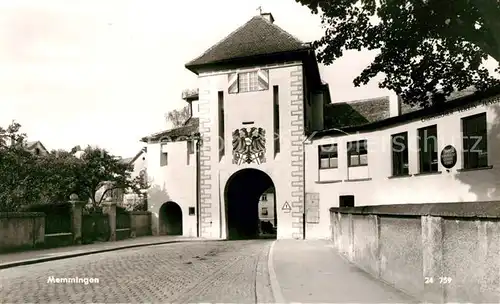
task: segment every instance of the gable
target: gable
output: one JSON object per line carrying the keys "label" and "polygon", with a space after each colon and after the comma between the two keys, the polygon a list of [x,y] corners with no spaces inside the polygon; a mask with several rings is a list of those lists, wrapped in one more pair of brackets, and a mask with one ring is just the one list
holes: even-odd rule
{"label": "gable", "polygon": [[296,51],[309,49],[311,47],[304,43],[265,18],[259,15],[254,17],[226,37],[210,48],[197,58],[186,64],[187,68],[195,72],[196,68],[206,65],[221,63],[236,59]]}

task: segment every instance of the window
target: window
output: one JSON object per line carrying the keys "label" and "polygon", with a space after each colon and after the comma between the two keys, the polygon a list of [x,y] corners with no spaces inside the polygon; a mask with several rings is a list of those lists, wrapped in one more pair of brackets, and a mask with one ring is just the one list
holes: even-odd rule
{"label": "window", "polygon": [[188,212],[189,210],[189,214],[190,216],[195,215],[195,207],[189,207]]}
{"label": "window", "polygon": [[268,209],[267,207],[263,207],[261,210],[261,215],[266,216],[268,215]]}
{"label": "window", "polygon": [[187,149],[187,155],[186,162],[187,160],[187,165],[190,165],[190,159],[192,154],[194,154],[194,144],[193,140],[188,140],[186,141]]}
{"label": "window", "polygon": [[329,145],[324,145],[318,146],[319,164],[319,169],[338,168],[338,157],[337,144],[327,144]]}
{"label": "window", "polygon": [[41,149],[37,148],[35,150],[35,155],[40,155],[40,150]]}
{"label": "window", "polygon": [[355,206],[354,195],[343,195],[339,196],[339,207],[353,207]]}
{"label": "window", "polygon": [[166,166],[168,163],[168,157],[167,146],[166,144],[162,144],[161,147],[160,164],[160,166]]}
{"label": "window", "polygon": [[239,92],[246,92],[257,91],[259,90],[258,79],[257,71],[252,71],[254,72],[250,72],[240,73],[238,75],[238,82]]}
{"label": "window", "polygon": [[219,157],[221,160],[225,153],[225,143],[224,139],[225,135],[224,130],[225,126],[224,121],[224,92],[219,90],[218,95],[218,112],[219,118],[218,116],[219,122]]}
{"label": "window", "polygon": [[280,151],[280,137],[279,112],[279,87],[277,86],[273,86],[273,103],[274,113],[273,111],[274,117],[274,144],[275,154],[279,153]]}
{"label": "window", "polygon": [[419,169],[420,173],[430,173],[438,171],[438,151],[437,147],[438,143],[437,132],[437,125],[427,127],[418,129],[419,153]]}
{"label": "window", "polygon": [[188,140],[187,143],[187,148],[188,154],[194,154],[194,141],[192,140]]}
{"label": "window", "polygon": [[263,194],[261,197],[261,201],[267,201],[267,194]]}
{"label": "window", "polygon": [[396,176],[409,175],[409,164],[408,141],[408,135],[407,131],[402,133],[391,135],[392,151],[392,175]]}
{"label": "window", "polygon": [[367,142],[366,140],[362,140],[360,141],[356,141],[347,143],[348,166],[351,167],[368,165],[367,150]]}
{"label": "window", "polygon": [[487,128],[486,113],[482,113],[477,115],[466,117],[462,119],[463,143],[463,165],[464,169],[471,169],[484,167],[488,166],[487,137]]}
{"label": "window", "polygon": [[228,73],[228,94],[234,94],[254,91],[269,90],[269,70],[265,69],[260,69],[255,71],[238,73]]}

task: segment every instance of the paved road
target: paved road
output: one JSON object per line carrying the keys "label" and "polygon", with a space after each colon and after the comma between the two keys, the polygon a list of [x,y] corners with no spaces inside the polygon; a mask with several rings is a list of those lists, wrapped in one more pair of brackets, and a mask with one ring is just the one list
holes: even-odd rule
{"label": "paved road", "polygon": [[[267,274],[267,263],[269,248],[272,242],[263,240],[241,241],[194,243],[179,243],[138,248],[91,255],[75,258],[0,270],[0,303],[42,303],[95,302],[115,303],[174,302],[178,303],[197,302],[232,302],[242,303],[273,302]],[[58,278],[97,278],[99,283],[48,283],[51,276]]]}

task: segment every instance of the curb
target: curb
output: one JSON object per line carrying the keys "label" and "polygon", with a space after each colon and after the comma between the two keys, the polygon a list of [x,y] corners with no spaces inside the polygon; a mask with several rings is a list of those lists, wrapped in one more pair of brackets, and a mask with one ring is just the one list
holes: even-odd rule
{"label": "curb", "polygon": [[34,264],[65,259],[83,256],[120,250],[141,247],[160,245],[175,243],[186,242],[198,242],[221,241],[219,240],[172,240],[168,241],[165,241],[153,243],[138,244],[130,245],[126,245],[113,248],[109,248],[77,253],[64,255],[41,258],[38,258],[0,264],[0,270],[14,267]]}
{"label": "curb", "polygon": [[271,285],[271,289],[274,297],[274,302],[277,303],[286,303],[283,296],[276,274],[274,270],[274,265],[273,258],[274,254],[273,251],[276,240],[272,242],[272,244],[269,251],[268,260],[268,265],[269,277]]}

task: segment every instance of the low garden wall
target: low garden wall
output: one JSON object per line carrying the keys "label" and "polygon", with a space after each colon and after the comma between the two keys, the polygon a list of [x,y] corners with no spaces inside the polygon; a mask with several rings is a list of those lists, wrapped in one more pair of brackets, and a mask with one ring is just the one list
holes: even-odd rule
{"label": "low garden wall", "polygon": [[47,248],[71,245],[120,240],[135,237],[151,235],[151,213],[146,211],[135,211],[129,212],[117,206],[115,202],[105,201],[102,213],[85,213],[83,207],[86,203],[76,200],[54,204],[35,204],[23,207],[23,212],[12,212],[0,213],[0,252],[9,252],[37,248]]}
{"label": "low garden wall", "polygon": [[500,202],[466,202],[462,203],[416,204],[374,206],[347,208],[330,208],[332,236],[334,244],[338,251],[359,267],[381,280],[422,301],[437,303],[454,302],[499,302],[500,295]]}
{"label": "low garden wall", "polygon": [[131,211],[130,213],[131,229],[131,237],[136,237],[152,235],[151,230],[151,212],[145,211]]}
{"label": "low garden wall", "polygon": [[45,227],[45,214],[37,212],[7,212],[5,213],[0,213],[0,252],[7,252],[38,247],[44,243]]}

